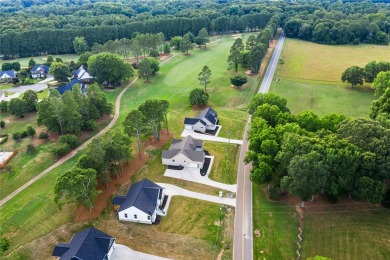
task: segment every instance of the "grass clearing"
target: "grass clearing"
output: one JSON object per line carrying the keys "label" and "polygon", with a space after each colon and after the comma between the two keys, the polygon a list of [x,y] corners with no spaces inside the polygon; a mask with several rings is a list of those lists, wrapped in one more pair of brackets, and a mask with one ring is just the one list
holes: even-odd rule
{"label": "grass clearing", "polygon": [[340,113],[350,117],[361,117],[368,118],[372,102],[375,98],[372,89],[359,87],[353,89],[347,86],[340,86],[319,84],[304,82],[294,81],[282,78],[279,82],[275,81],[274,80],[270,91],[278,95],[287,99],[287,105],[293,114],[296,114],[302,111],[308,110],[317,113],[320,117],[330,113]]}
{"label": "grass clearing", "polygon": [[326,82],[330,84],[342,84],[341,79],[342,72],[349,67],[356,65],[362,67],[371,61],[389,61],[390,53],[390,46],[386,46],[370,44],[350,45],[325,45],[294,39],[288,38],[284,45],[281,57],[285,64],[279,66],[277,76],[299,81],[305,81]]}
{"label": "grass clearing", "polygon": [[[310,211],[305,210],[304,235],[304,239],[302,245],[302,251],[303,259],[317,255],[325,256],[335,260],[340,259],[372,259],[381,260],[390,259],[390,233],[388,232],[390,220],[390,210],[387,209],[367,211],[357,211],[351,207],[345,206],[336,206],[334,207],[326,207],[323,214],[310,213]],[[318,212],[318,208],[311,210]]]}
{"label": "grass clearing", "polygon": [[272,202],[267,199],[263,191],[264,186],[253,184],[252,194],[253,200],[253,230],[260,230],[260,237],[254,236],[254,259],[296,259],[296,255],[295,252],[297,248],[296,244],[298,231],[298,214],[292,206],[285,203],[277,202]]}
{"label": "grass clearing", "polygon": [[[0,65],[4,64],[2,63],[13,62],[18,62],[20,63],[22,67],[28,67],[28,63],[30,59],[31,58],[33,58],[35,61],[37,65],[42,64],[44,64],[47,60],[47,55],[43,55],[45,56],[37,56],[33,57],[25,58],[14,59],[6,60],[0,59]],[[62,62],[70,62],[72,61],[77,62],[79,55],[75,54],[68,54],[56,55],[52,54],[53,58],[60,58],[64,61]]]}

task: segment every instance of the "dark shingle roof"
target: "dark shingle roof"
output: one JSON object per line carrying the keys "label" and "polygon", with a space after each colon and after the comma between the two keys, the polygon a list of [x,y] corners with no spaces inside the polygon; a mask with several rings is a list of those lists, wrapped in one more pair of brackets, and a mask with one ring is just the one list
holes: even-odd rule
{"label": "dark shingle roof", "polygon": [[36,65],[36,67],[35,65],[31,71],[34,73],[37,73],[44,72],[46,75],[49,71],[50,67],[45,65]]}
{"label": "dark shingle roof", "polygon": [[152,215],[156,209],[157,203],[157,199],[159,195],[159,191],[164,188],[147,179],[143,179],[143,180],[133,184],[127,193],[124,200],[122,196],[116,196],[113,201],[113,204],[120,205],[119,212],[124,210],[133,206],[146,213]]}
{"label": "dark shingle roof", "polygon": [[218,114],[212,108],[208,107],[195,117],[197,119],[201,119],[205,118],[210,122],[213,124],[216,124],[218,119]]}
{"label": "dark shingle roof", "polygon": [[15,78],[16,76],[16,72],[13,70],[8,70],[6,71],[0,71],[0,77],[1,77],[5,74],[9,75],[11,78]]}
{"label": "dark shingle roof", "polygon": [[57,91],[62,95],[64,92],[68,90],[68,91],[72,91],[73,86],[77,84],[81,84],[80,80],[77,79],[73,79],[73,80],[62,86],[57,88]]}
{"label": "dark shingle roof", "polygon": [[197,123],[200,119],[190,118],[185,118],[184,123],[185,124],[189,125],[193,125]]}
{"label": "dark shingle roof", "polygon": [[107,254],[111,246],[115,239],[107,234],[95,228],[91,227],[75,234],[69,244],[63,243],[59,243],[54,249],[52,256],[60,257],[60,260],[70,260],[74,259],[91,260],[102,260],[107,259]]}
{"label": "dark shingle roof", "polygon": [[[187,157],[191,160],[197,162],[203,162],[204,158],[203,143],[203,141],[195,139],[190,135],[189,135],[182,140],[177,139],[173,139],[171,147],[167,150],[163,150],[162,157],[162,158],[166,159],[170,159],[177,155],[179,153],[181,153]],[[197,151],[197,146],[201,150]]]}

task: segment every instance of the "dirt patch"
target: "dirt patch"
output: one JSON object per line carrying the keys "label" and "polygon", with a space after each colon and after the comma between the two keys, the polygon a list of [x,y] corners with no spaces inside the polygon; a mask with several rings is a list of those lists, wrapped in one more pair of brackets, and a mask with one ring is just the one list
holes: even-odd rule
{"label": "dirt patch", "polygon": [[170,58],[171,56],[171,54],[161,54],[158,58],[159,61],[162,62]]}
{"label": "dirt patch", "polygon": [[208,106],[194,105],[192,106],[192,110],[199,111],[203,110]]}
{"label": "dirt patch", "polygon": [[76,210],[74,220],[76,222],[80,222],[89,220],[97,218],[103,211],[106,207],[108,203],[111,196],[117,192],[118,188],[129,183],[131,178],[148,160],[147,153],[144,152],[151,146],[154,148],[160,148],[166,144],[171,139],[171,135],[167,135],[166,130],[162,130],[160,134],[160,140],[157,144],[154,139],[151,138],[143,143],[142,152],[143,156],[141,160],[137,154],[134,155],[134,159],[124,165],[122,174],[113,179],[107,186],[105,183],[98,185],[98,188],[101,192],[96,198],[94,202],[94,207],[92,211],[87,208],[83,206],[79,206]]}

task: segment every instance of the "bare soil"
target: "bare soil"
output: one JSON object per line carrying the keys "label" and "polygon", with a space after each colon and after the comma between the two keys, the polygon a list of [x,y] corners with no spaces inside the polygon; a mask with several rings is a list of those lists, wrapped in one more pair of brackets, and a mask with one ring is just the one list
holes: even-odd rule
{"label": "bare soil", "polygon": [[76,210],[74,220],[76,222],[80,222],[89,220],[97,218],[103,211],[106,207],[108,203],[111,196],[117,192],[118,188],[129,183],[131,178],[148,160],[147,153],[145,153],[145,150],[150,149],[149,147],[159,148],[166,144],[171,139],[171,135],[166,135],[166,130],[162,130],[160,136],[160,140],[157,144],[154,139],[151,138],[143,143],[142,153],[143,155],[141,160],[138,155],[139,154],[135,154],[133,159],[125,164],[123,168],[123,173],[118,176],[106,185],[105,183],[99,183],[98,188],[101,192],[95,199],[94,203],[94,207],[91,212],[88,208],[83,206],[79,206]]}

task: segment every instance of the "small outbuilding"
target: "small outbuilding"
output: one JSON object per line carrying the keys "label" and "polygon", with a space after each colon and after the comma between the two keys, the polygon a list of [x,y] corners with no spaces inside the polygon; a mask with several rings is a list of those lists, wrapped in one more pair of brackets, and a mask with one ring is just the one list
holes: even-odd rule
{"label": "small outbuilding", "polygon": [[205,155],[203,141],[195,139],[190,135],[189,135],[182,140],[178,139],[172,139],[172,143],[169,150],[163,150],[162,155],[162,164],[170,166],[177,166],[193,168],[202,168],[205,160]]}
{"label": "small outbuilding", "polygon": [[185,129],[197,131],[203,133],[204,133],[208,130],[216,130],[218,122],[218,115],[215,110],[211,109],[213,108],[208,107],[199,114],[193,118],[185,118],[184,123]]}
{"label": "small outbuilding", "polygon": [[93,227],[92,227],[76,233],[73,237],[69,243],[59,243],[54,249],[52,256],[54,256],[61,260],[74,260],[78,259],[87,260],[109,260],[112,254],[115,247],[115,239],[109,235]]}
{"label": "small outbuilding", "polygon": [[153,224],[157,219],[158,213],[162,210],[163,206],[164,195],[163,194],[164,188],[147,179],[142,180],[133,184],[125,196],[115,196],[112,202],[114,206],[118,213],[119,221],[127,221],[148,224]]}

